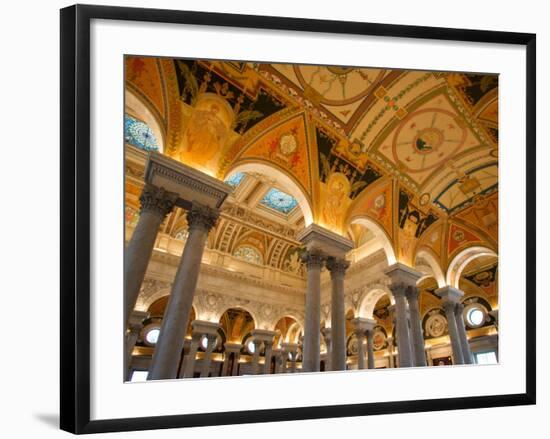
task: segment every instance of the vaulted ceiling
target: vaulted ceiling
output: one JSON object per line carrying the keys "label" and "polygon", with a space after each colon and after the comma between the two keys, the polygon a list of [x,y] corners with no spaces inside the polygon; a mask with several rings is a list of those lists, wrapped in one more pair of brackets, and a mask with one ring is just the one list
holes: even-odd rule
{"label": "vaulted ceiling", "polygon": [[[482,243],[496,250],[497,245],[498,173],[498,76],[490,75],[329,66],[300,65],[136,57],[126,59],[126,82],[129,93],[143,102],[161,129],[151,129],[159,148],[169,155],[228,182],[235,187],[230,207],[252,209],[265,219],[296,228],[312,221],[353,238],[359,244],[374,237],[354,220],[364,216],[375,222],[392,243],[398,259],[412,262],[416,251],[422,247],[433,253],[443,267],[463,246]],[[144,127],[134,122],[134,135],[143,143],[151,139]],[[262,165],[276,170],[267,176]],[[152,125],[149,120],[140,120],[134,111],[129,116]],[[310,207],[311,217],[303,208],[304,203]]]}

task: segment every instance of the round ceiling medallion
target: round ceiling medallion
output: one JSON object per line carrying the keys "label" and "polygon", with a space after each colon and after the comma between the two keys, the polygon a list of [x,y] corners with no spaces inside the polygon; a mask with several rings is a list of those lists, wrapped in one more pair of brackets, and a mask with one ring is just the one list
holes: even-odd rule
{"label": "round ceiling medallion", "polygon": [[467,133],[467,127],[457,119],[457,115],[449,111],[437,108],[427,108],[412,113],[401,122],[394,134],[392,148],[393,161],[399,165],[401,172],[415,173],[430,170],[443,165],[460,150],[466,141]]}

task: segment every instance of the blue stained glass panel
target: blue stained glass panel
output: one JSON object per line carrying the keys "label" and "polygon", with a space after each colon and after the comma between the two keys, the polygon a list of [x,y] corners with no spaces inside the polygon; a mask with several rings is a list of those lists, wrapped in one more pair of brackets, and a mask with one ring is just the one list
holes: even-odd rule
{"label": "blue stained glass panel", "polygon": [[260,202],[261,204],[284,214],[288,214],[296,207],[298,203],[296,199],[290,195],[275,188],[271,188]]}
{"label": "blue stained glass panel", "polygon": [[229,178],[225,180],[225,184],[226,183],[234,188],[238,186],[244,177],[245,174],[241,172],[238,172],[234,174]]}
{"label": "blue stained glass panel", "polygon": [[148,151],[158,151],[158,145],[156,137],[150,127],[145,123],[125,113],[124,126],[124,134],[126,142],[141,149]]}

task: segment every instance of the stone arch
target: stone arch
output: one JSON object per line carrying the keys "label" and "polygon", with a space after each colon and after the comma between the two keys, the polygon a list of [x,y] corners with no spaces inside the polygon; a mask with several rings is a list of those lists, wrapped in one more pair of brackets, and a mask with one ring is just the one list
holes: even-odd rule
{"label": "stone arch", "polygon": [[367,216],[363,215],[359,215],[351,218],[348,222],[350,224],[359,224],[370,229],[378,240],[382,247],[385,253],[388,265],[393,265],[397,260],[392,242],[390,238],[386,232],[380,224],[374,220]]}
{"label": "stone arch", "polygon": [[[240,328],[241,333],[239,335],[240,339],[239,342],[243,343],[250,332],[251,331],[258,328],[256,316],[247,308],[242,306],[231,306],[224,309],[218,316],[217,320],[220,324],[224,323],[222,321],[223,317],[227,314],[232,310],[238,310],[248,314],[252,319],[252,328],[248,327],[249,326],[244,326]],[[229,333],[226,332],[225,329],[233,329],[232,325],[231,327],[224,328],[224,331],[226,334],[226,339],[230,340],[233,335],[231,332]]]}
{"label": "stone arch", "polygon": [[390,299],[390,303],[393,305],[395,302],[394,298],[391,292],[387,287],[383,286],[379,286],[372,289],[365,293],[363,297],[361,298],[359,307],[358,308],[358,317],[367,318],[372,319],[374,310],[377,303],[384,295],[388,295]]}
{"label": "stone arch", "polygon": [[493,256],[498,257],[497,253],[490,248],[476,245],[466,248],[457,254],[450,263],[447,270],[446,279],[446,284],[455,288],[459,288],[459,281],[463,270],[470,262],[479,257],[484,256]]}
{"label": "stone arch", "polygon": [[145,122],[152,130],[158,143],[159,152],[165,152],[165,140],[166,136],[163,127],[163,121],[159,120],[157,114],[144,100],[134,93],[126,86],[125,93],[125,112]]}
{"label": "stone arch", "polygon": [[228,306],[223,309],[219,314],[217,317],[218,322],[220,320],[224,313],[225,313],[231,309],[236,309],[244,311],[248,313],[252,317],[254,325],[254,328],[259,328],[258,323],[258,319],[256,313],[251,310],[250,308],[240,305],[231,305],[233,306]]}
{"label": "stone arch", "polygon": [[307,193],[304,190],[291,176],[273,165],[269,165],[256,160],[243,162],[232,167],[230,171],[224,176],[224,180],[239,172],[248,173],[258,173],[266,176],[292,196],[298,201],[298,205],[302,213],[306,227],[313,222],[313,213],[312,206]]}
{"label": "stone arch", "polygon": [[[164,314],[166,306],[168,305],[168,303],[170,295],[169,294],[165,294],[160,297],[158,297],[154,300],[150,302],[147,308],[147,311],[151,311],[151,308],[154,307],[159,308],[159,307],[163,309],[162,314]],[[190,313],[190,316],[195,316],[195,319],[197,316],[197,309],[194,303],[192,305]],[[158,314],[157,317],[161,317]],[[163,301],[164,303],[160,302]]]}
{"label": "stone arch", "polygon": [[[440,289],[446,285],[446,278],[444,273],[435,255],[429,248],[425,247],[421,247],[416,253],[415,260],[415,267],[418,257],[424,259],[428,264],[431,270],[432,275],[435,279]],[[424,279],[425,277],[420,278],[417,283]]]}

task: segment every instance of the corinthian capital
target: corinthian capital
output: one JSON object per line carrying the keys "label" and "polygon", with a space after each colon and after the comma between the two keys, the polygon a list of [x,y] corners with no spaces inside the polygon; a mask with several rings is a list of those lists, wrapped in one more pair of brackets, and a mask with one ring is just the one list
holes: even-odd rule
{"label": "corinthian capital", "polygon": [[167,191],[162,187],[157,187],[153,185],[147,184],[144,187],[140,197],[141,209],[141,213],[145,212],[157,214],[163,218],[172,210],[178,197],[177,194]]}
{"label": "corinthian capital", "polygon": [[332,276],[337,275],[344,275],[347,269],[349,268],[350,264],[349,262],[342,258],[328,257],[326,264],[327,268],[331,273]]}
{"label": "corinthian capital", "polygon": [[194,228],[198,228],[204,230],[208,232],[213,227],[214,227],[219,216],[219,211],[215,209],[197,203],[193,203],[192,207],[187,211],[187,221],[189,230]]}
{"label": "corinthian capital", "polygon": [[389,286],[389,288],[394,296],[398,297],[401,296],[405,296],[407,289],[407,285],[403,283],[400,282],[396,283],[392,282]]}
{"label": "corinthian capital", "polygon": [[309,250],[304,253],[301,257],[302,260],[305,264],[307,268],[320,268],[325,260],[324,256],[322,252],[318,250]]}

